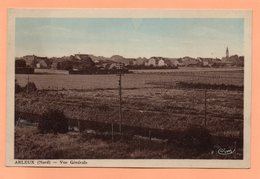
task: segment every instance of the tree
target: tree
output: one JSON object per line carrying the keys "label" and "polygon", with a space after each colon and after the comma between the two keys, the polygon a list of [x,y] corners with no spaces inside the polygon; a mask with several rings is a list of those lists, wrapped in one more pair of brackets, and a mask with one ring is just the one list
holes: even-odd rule
{"label": "tree", "polygon": [[26,67],[26,63],[25,60],[19,59],[20,60],[15,60],[15,66],[16,68],[21,67]]}

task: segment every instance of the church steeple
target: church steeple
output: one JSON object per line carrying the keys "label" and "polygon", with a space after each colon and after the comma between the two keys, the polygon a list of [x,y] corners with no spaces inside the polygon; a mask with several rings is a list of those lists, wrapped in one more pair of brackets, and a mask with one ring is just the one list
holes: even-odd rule
{"label": "church steeple", "polygon": [[226,51],[226,58],[229,58],[229,50],[227,46]]}

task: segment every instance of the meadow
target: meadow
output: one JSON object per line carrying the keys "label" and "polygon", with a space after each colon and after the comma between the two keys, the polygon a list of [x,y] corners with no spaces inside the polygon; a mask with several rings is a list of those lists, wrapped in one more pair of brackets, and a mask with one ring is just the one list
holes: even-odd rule
{"label": "meadow", "polygon": [[[112,141],[111,136],[111,131],[101,132],[90,133],[86,130],[79,133],[71,131],[66,134],[41,134],[36,127],[15,127],[15,159],[36,159],[93,158],[133,158],[144,158],[207,159],[243,159],[243,103],[244,99],[243,84],[243,70],[239,69],[179,69],[177,70],[143,70],[136,71],[132,74],[123,74],[122,79],[122,126],[137,127],[144,131],[144,136],[151,140],[143,139],[139,134],[133,135],[125,132],[126,128],[122,128],[122,134],[116,133]],[[41,115],[52,108],[63,112],[65,116],[76,121],[78,120],[95,121],[101,124],[116,124],[117,128],[120,124],[118,79],[118,75],[82,75],[46,74],[22,75],[15,75],[16,82],[24,88],[28,81],[35,83],[37,90],[28,92],[25,90],[15,94],[15,111]],[[209,150],[200,150],[197,146],[197,139],[201,140],[205,137],[200,130],[194,133],[189,131],[190,126],[205,126],[211,135],[210,144],[204,141],[203,145],[210,145]],[[172,131],[169,138],[160,140],[152,133],[148,135],[146,129],[165,131]],[[222,147],[235,149],[235,153],[231,155],[219,155],[218,150]],[[199,138],[193,138],[195,133]]]}
{"label": "meadow", "polygon": [[[215,84],[232,84],[240,86],[243,86],[243,69],[202,69],[204,68],[195,70],[193,69],[163,70],[135,70],[133,74],[124,74],[122,83],[124,89],[131,88],[149,88],[153,87],[153,83],[161,82],[168,83],[174,83],[178,81],[194,82],[199,82]],[[57,90],[66,89],[82,90],[93,89],[114,89],[118,87],[118,75],[83,75],[41,74],[29,74],[29,80],[35,83],[38,89],[59,89]],[[24,74],[16,74],[15,78],[21,86],[25,86],[28,81],[28,75]]]}
{"label": "meadow", "polygon": [[[178,87],[178,82],[226,85],[231,85],[243,87],[243,72],[241,69],[237,70],[225,70],[221,69],[215,70],[210,70],[187,70],[159,72],[140,72],[132,74],[125,74],[122,78],[122,94],[123,124],[133,126],[154,128],[172,130],[183,130],[189,126],[195,124],[200,125],[205,118],[205,91],[202,89],[184,88]],[[38,91],[30,93],[22,93],[16,94],[15,100],[16,110],[19,111],[40,114],[49,109],[58,109],[64,112],[66,116],[76,119],[92,120],[109,123],[119,123],[119,118],[118,75],[30,75],[28,79],[36,84]],[[239,90],[213,89],[208,89],[206,93],[206,101],[207,105],[206,110],[207,128],[215,135],[232,135],[239,136],[243,131],[243,91]],[[15,77],[18,83],[23,87],[27,83],[28,75],[16,75]]]}

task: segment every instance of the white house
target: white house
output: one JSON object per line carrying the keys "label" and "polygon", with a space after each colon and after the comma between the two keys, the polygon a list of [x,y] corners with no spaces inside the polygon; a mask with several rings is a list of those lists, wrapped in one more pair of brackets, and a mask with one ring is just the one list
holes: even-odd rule
{"label": "white house", "polygon": [[161,58],[158,62],[158,65],[159,67],[166,66],[165,61],[162,59]]}
{"label": "white house", "polygon": [[146,64],[146,66],[156,66],[156,60],[154,58],[150,58]]}
{"label": "white house", "polygon": [[47,68],[48,66],[44,60],[40,60],[36,65],[36,68]]}

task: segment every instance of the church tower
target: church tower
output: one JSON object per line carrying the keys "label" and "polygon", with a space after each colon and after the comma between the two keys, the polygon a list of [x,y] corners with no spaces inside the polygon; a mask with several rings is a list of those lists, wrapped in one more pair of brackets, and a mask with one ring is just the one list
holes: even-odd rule
{"label": "church tower", "polygon": [[229,57],[229,50],[227,46],[226,53],[226,59],[230,58]]}

